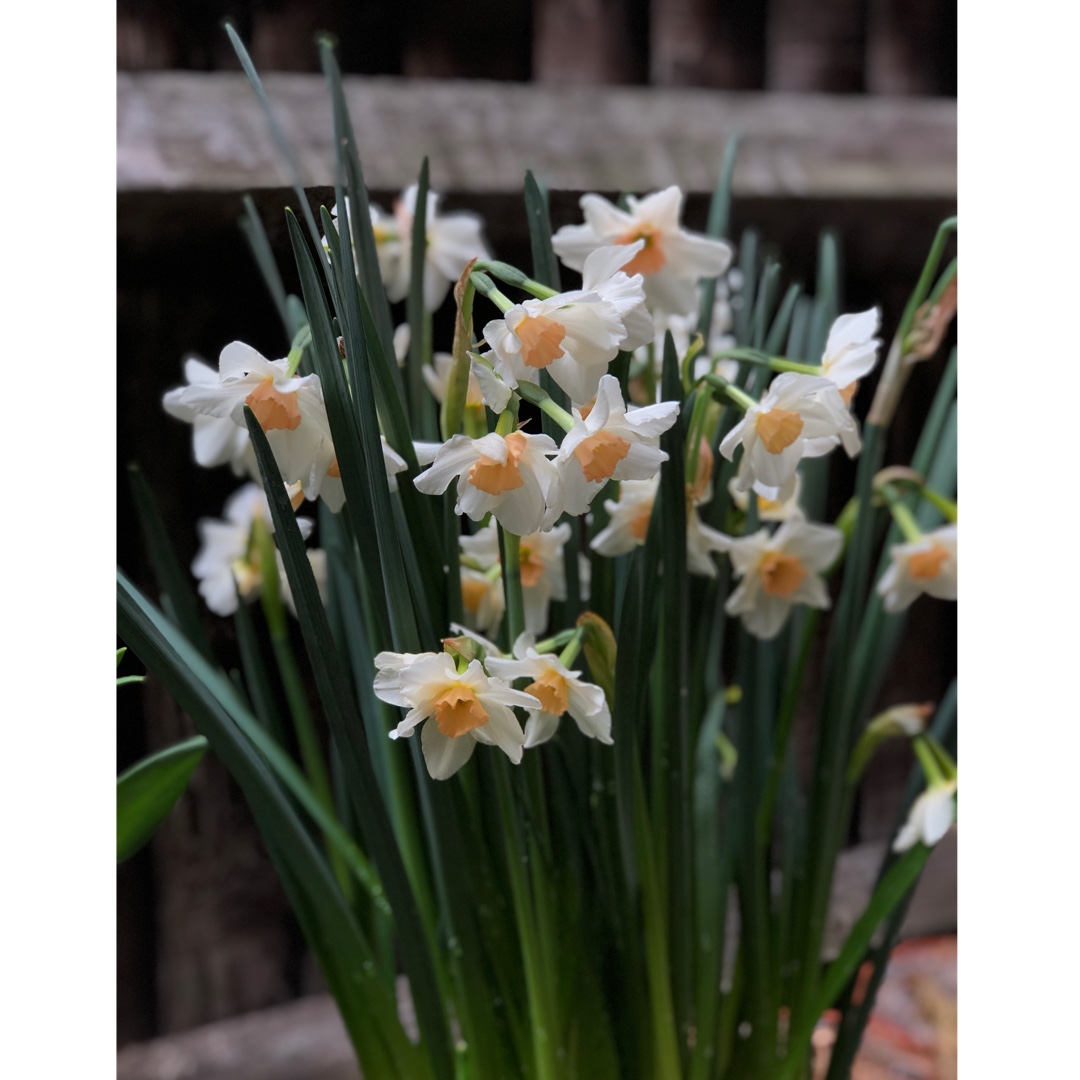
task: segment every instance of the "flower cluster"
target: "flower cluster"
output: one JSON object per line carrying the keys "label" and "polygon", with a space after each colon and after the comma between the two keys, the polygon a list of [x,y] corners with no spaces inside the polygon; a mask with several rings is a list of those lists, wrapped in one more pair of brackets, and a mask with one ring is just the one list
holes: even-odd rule
{"label": "flower cluster", "polygon": [[[561,717],[569,714],[584,735],[611,744],[611,716],[603,691],[568,668],[562,657],[539,651],[531,635],[522,634],[515,643],[512,656],[505,656],[488,640],[478,637],[466,640],[479,655],[469,659],[456,649],[451,653],[452,639],[443,653],[404,654],[384,651],[376,656],[375,693],[381,700],[409,710],[390,734],[391,738],[410,737],[422,723],[421,744],[428,770],[434,779],[447,779],[468,761],[478,743],[497,746],[517,765],[525,749],[540,745],[555,736]],[[525,709],[528,717],[523,731],[513,709]],[[514,680],[530,680],[524,690],[513,689]]]}

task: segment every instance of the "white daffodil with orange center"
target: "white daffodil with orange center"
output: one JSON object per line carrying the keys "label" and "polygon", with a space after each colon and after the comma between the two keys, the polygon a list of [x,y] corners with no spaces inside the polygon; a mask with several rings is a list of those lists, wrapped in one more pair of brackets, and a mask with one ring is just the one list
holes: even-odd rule
{"label": "white daffodil with orange center", "polygon": [[836,319],[830,330],[821,362],[823,374],[837,386],[844,404],[849,406],[858,388],[858,382],[869,374],[875,366],[881,341],[875,336],[880,326],[880,312],[874,308],[861,313],[842,315]]}
{"label": "white daffodil with orange center", "polygon": [[584,735],[610,745],[613,741],[611,735],[611,714],[601,687],[582,681],[580,672],[569,670],[557,655],[537,653],[532,635],[522,634],[514,644],[513,659],[488,657],[486,667],[492,674],[511,682],[518,679],[530,679],[524,691],[538,700],[539,707],[530,708],[525,730],[525,748],[532,748],[549,740],[555,735],[562,717],[568,713]]}
{"label": "white daffodil with orange center", "polygon": [[[453,367],[453,358],[450,353],[438,352],[433,355],[431,365],[423,365],[422,374],[428,388],[435,400],[441,404],[444,402]],[[484,414],[484,398],[475,373],[470,370],[465,404],[465,408],[476,417],[482,418]]]}
{"label": "white daffodil with orange center", "polygon": [[736,488],[743,492],[751,488],[768,498],[777,498],[775,492],[784,488],[794,477],[799,462],[805,457],[823,456],[842,442],[849,455],[856,454],[862,444],[857,429],[833,382],[824,377],[786,372],[775,379],[760,402],[748,408],[743,419],[732,429],[720,444],[720,454],[732,461],[737,445],[743,444],[743,454],[736,480]]}
{"label": "white daffodil with orange center", "polygon": [[668,455],[659,449],[659,437],[675,423],[679,410],[678,402],[666,402],[628,411],[616,378],[605,374],[600,381],[595,403],[584,416],[579,409],[573,409],[574,427],[564,438],[555,462],[562,480],[565,512],[575,516],[585,513],[594,497],[609,480],[627,481],[648,479],[655,476]]}
{"label": "white daffodil with orange center", "polygon": [[898,833],[892,846],[893,851],[899,853],[909,850],[919,842],[932,847],[943,838],[956,820],[956,795],[958,784],[957,779],[945,779],[929,786],[913,803],[907,820]]}
{"label": "white daffodil with orange center", "polygon": [[726,538],[726,545],[736,576],[742,579],[724,607],[728,614],[741,617],[748,632],[761,639],[768,640],[777,636],[787,619],[793,605],[798,604],[824,609],[830,606],[829,595],[821,573],[834,563],[843,548],[843,534],[836,528],[808,523],[800,518],[792,518],[784,522],[771,537],[767,529],[739,538]]}
{"label": "white daffodil with orange center", "polygon": [[890,548],[891,563],[877,585],[877,591],[883,598],[884,609],[891,614],[905,609],[919,596],[925,593],[938,599],[955,601],[957,597],[958,578],[957,563],[957,525],[949,524],[926,534],[916,541],[895,545]]}
{"label": "white daffodil with orange center", "polygon": [[[609,522],[592,540],[590,547],[600,554],[611,557],[627,554],[646,539],[659,483],[659,476],[650,480],[625,482],[620,485],[619,501],[605,500],[604,508],[609,515]],[[701,521],[697,509],[688,493],[686,511],[687,568],[690,573],[700,576],[716,577],[716,567],[710,556],[714,552],[721,552],[727,549],[728,538]]]}
{"label": "white daffodil with orange center", "polygon": [[555,382],[576,402],[588,401],[595,393],[600,379],[615,356],[625,335],[623,324],[614,306],[595,293],[578,290],[546,299],[531,299],[510,308],[504,316],[485,325],[483,333],[493,355],[495,369],[509,388],[524,382],[539,383],[539,372],[547,370]]}
{"label": "white daffodil with orange center", "polygon": [[448,653],[403,654],[382,651],[375,658],[377,673],[374,683],[375,695],[387,703],[409,709],[405,717],[390,734],[391,738],[412,736],[417,726],[425,721],[420,740],[429,774],[435,779],[447,779],[467,762],[478,741],[501,748],[515,764],[520,762],[526,738],[512,708],[536,709],[541,703],[533,695],[517,691],[498,678],[489,678],[479,660],[472,660],[462,672]]}
{"label": "white daffodil with orange center", "polygon": [[[521,536],[519,554],[525,628],[531,634],[541,634],[548,627],[550,602],[567,600],[564,556],[564,548],[572,533],[571,525],[565,522],[553,528]],[[461,552],[478,566],[488,568],[499,565],[499,544],[496,526],[492,523],[471,536],[461,536],[460,541]],[[502,589],[500,580],[499,596],[502,601]],[[483,630],[478,623],[476,629]]]}
{"label": "white daffodil with orange center", "polygon": [[547,457],[558,449],[551,437],[515,431],[504,436],[495,432],[476,440],[457,434],[440,448],[430,468],[416,477],[414,483],[418,490],[427,494],[442,494],[454,478],[458,479],[456,512],[477,521],[490,512],[510,532],[524,536],[552,523],[561,514],[561,491],[557,470]]}
{"label": "white daffodil with orange center", "polygon": [[244,406],[249,406],[265,432],[283,479],[287,483],[301,482],[312,499],[335,458],[318,375],[301,376],[289,375],[289,358],[270,361],[243,342],[233,342],[222,349],[217,382],[194,382],[173,394],[170,404],[203,416],[231,419],[234,424],[245,431]]}
{"label": "white daffodil with orange center", "polygon": [[[225,520],[201,519],[197,524],[201,547],[192,564],[192,572],[199,581],[198,591],[211,611],[218,615],[227,616],[235,613],[240,599],[247,601],[255,599],[261,590],[263,573],[259,548],[252,534],[257,520],[268,532],[273,533],[274,527],[266,497],[262,487],[255,484],[246,484],[230,496],[224,507]],[[296,518],[302,536],[309,537],[314,523],[306,518]]]}
{"label": "white daffodil with orange center", "polygon": [[582,271],[591,252],[606,246],[641,244],[634,256],[623,268],[627,275],[642,274],[646,301],[650,310],[689,315],[699,303],[695,285],[703,278],[716,277],[726,271],[732,259],[732,248],[725,242],[684,230],[680,223],[684,195],[676,185],[641,198],[628,196],[628,209],[624,211],[597,194],[586,194],[580,201],[585,220],[583,224],[563,226],[552,238],[552,246],[566,267]]}

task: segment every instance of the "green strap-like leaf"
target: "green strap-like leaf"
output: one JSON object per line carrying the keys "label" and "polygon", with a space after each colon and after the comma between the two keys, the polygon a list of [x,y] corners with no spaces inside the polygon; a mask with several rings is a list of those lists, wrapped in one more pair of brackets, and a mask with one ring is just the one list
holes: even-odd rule
{"label": "green strap-like leaf", "polygon": [[144,476],[137,465],[131,464],[128,468],[131,490],[145,546],[156,575],[158,586],[167,597],[178,626],[187,638],[208,658],[213,656],[201,622],[190,577],[181,566],[154,497]]}
{"label": "green strap-like leaf", "polygon": [[192,773],[204,754],[208,744],[203,736],[196,737],[158,752],[140,761],[117,779],[117,862],[122,862],[129,858],[147,842],[159,824],[166,818],[185,789]]}
{"label": "green strap-like leaf", "polygon": [[380,982],[368,946],[325,861],[264,760],[237,723],[246,718],[252,730],[259,731],[258,721],[245,712],[232,686],[220,671],[212,667],[168,620],[118,570],[118,633],[185,711],[242,790],[302,927],[338,1005],[361,1062],[368,1074],[404,1080],[431,1077],[423,1059],[408,1040],[397,1019],[394,989]]}
{"label": "green strap-like leaf", "polygon": [[385,806],[382,802],[360,719],[349,688],[348,669],[334,641],[300,531],[272,451],[261,428],[250,409],[244,410],[275,526],[275,538],[288,575],[303,636],[323,708],[349,777],[356,811],[394,913],[403,961],[410,981],[418,1019],[435,1076],[451,1080],[453,1069],[448,1027],[430,947]]}
{"label": "green strap-like leaf", "polygon": [[[740,135],[736,133],[728,138],[719,178],[711,199],[706,231],[708,236],[718,239],[725,238],[729,228],[732,182]],[[715,278],[703,282],[698,328],[707,345],[710,337],[717,283]]]}

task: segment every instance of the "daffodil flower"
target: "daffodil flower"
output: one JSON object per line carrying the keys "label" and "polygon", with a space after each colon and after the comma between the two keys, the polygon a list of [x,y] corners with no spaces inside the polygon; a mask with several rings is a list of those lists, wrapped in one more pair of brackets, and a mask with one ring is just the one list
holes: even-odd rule
{"label": "daffodil flower", "polygon": [[479,660],[472,660],[461,673],[449,653],[402,654],[382,651],[375,658],[377,673],[374,683],[375,695],[387,703],[409,709],[405,717],[390,734],[391,738],[408,737],[425,721],[420,741],[429,773],[435,780],[447,779],[469,760],[478,741],[501,748],[515,765],[521,761],[525,736],[512,708],[538,709],[541,703],[533,695],[514,690],[499,678],[489,678]]}
{"label": "daffodil flower", "polygon": [[830,330],[821,362],[823,375],[835,383],[845,404],[849,406],[858,386],[858,382],[871,372],[876,363],[881,340],[874,336],[880,328],[880,311],[873,308],[862,313],[841,315],[835,321]]}
{"label": "daffodil flower", "polygon": [[[592,540],[590,547],[599,554],[612,557],[629,553],[646,538],[659,483],[659,476],[649,480],[624,482],[620,486],[619,501],[605,500],[604,507],[609,516],[609,523]],[[689,572],[699,576],[716,577],[716,566],[710,557],[711,553],[726,551],[729,538],[701,522],[695,504],[688,496],[686,512],[687,567]]]}
{"label": "daffodil flower", "polygon": [[938,599],[955,601],[957,597],[957,525],[949,524],[924,535],[916,541],[892,546],[890,550],[891,563],[877,585],[877,592],[882,596],[885,612],[896,613],[904,610],[919,596],[925,593]]}
{"label": "daffodil flower", "polygon": [[676,185],[641,198],[628,196],[628,209],[624,211],[597,194],[586,194],[580,201],[585,220],[583,224],[563,226],[552,238],[553,248],[564,264],[572,269],[583,271],[589,254],[601,247],[642,243],[641,247],[624,268],[626,275],[643,275],[646,302],[651,310],[688,315],[699,302],[695,285],[703,278],[716,277],[726,271],[732,259],[732,248],[725,242],[684,230],[680,224],[683,194]]}
{"label": "daffodil flower", "polygon": [[741,538],[724,538],[736,576],[742,580],[728,599],[725,609],[732,616],[741,616],[747,631],[760,639],[769,640],[778,635],[796,603],[822,609],[830,607],[830,598],[821,573],[835,561],[843,548],[843,533],[837,528],[809,523],[799,518],[790,518],[770,536],[767,528]]}
{"label": "daffodil flower", "polygon": [[574,426],[564,437],[555,462],[563,484],[565,512],[575,516],[585,513],[594,497],[609,481],[647,480],[655,476],[668,455],[659,449],[659,437],[675,423],[680,409],[678,402],[666,402],[628,411],[616,378],[605,374],[600,381],[595,403],[588,411],[573,409]]}
{"label": "daffodil flower", "polygon": [[569,670],[558,656],[552,653],[542,654],[536,651],[534,638],[528,633],[521,635],[513,645],[513,659],[489,656],[484,663],[488,671],[509,682],[527,677],[530,681],[524,691],[537,699],[539,707],[530,707],[525,730],[525,749],[532,748],[550,740],[555,734],[562,716],[569,714],[584,735],[609,745],[613,742],[611,735],[611,714],[601,687],[582,681],[580,672]]}
{"label": "daffodil flower", "polygon": [[615,307],[593,292],[578,290],[559,294],[548,299],[530,299],[513,306],[500,318],[485,325],[482,333],[496,360],[494,367],[508,386],[515,387],[521,382],[538,383],[540,370],[548,370],[553,380],[576,402],[586,402],[595,395],[600,379],[614,358],[625,335],[624,326]]}
{"label": "daffodil flower", "polygon": [[[567,599],[564,557],[564,548],[572,533],[571,525],[565,522],[553,528],[520,536],[519,554],[525,628],[532,634],[541,634],[548,626],[550,602],[562,601]],[[496,526],[492,523],[471,536],[462,536],[459,541],[462,552],[479,566],[488,570],[499,565],[499,544]],[[468,609],[470,599],[476,599],[478,615],[482,598],[478,582],[466,587],[463,575],[463,601]],[[498,595],[502,603],[503,593],[500,579]],[[476,618],[476,630],[485,629]]]}
{"label": "daffodil flower", "polygon": [[[258,597],[262,584],[262,569],[258,545],[252,542],[252,531],[257,520],[270,532],[275,530],[264,491],[260,486],[249,482],[227,499],[224,509],[225,520],[201,519],[197,524],[201,546],[190,569],[199,581],[198,590],[210,610],[218,615],[227,616],[236,612],[240,598],[249,601]],[[296,519],[302,535],[307,539],[313,528],[313,521],[302,517]]]}
{"label": "daffodil flower", "polygon": [[301,482],[310,498],[314,498],[335,457],[318,375],[296,376],[289,373],[290,359],[268,360],[250,346],[238,341],[226,346],[221,353],[217,381],[194,382],[174,394],[171,404],[204,416],[230,420],[245,432],[244,407],[249,406],[264,431],[285,483]]}
{"label": "daffodil flower", "polygon": [[561,512],[561,490],[557,470],[546,456],[557,451],[557,445],[547,436],[514,431],[504,436],[494,432],[476,440],[457,434],[440,448],[431,467],[414,479],[416,488],[425,494],[442,494],[454,478],[458,478],[456,512],[479,522],[489,511],[510,532],[520,535],[532,533],[554,522]]}
{"label": "daffodil flower", "polygon": [[855,422],[841,399],[835,384],[826,377],[784,372],[774,380],[759,403],[750,405],[743,419],[731,429],[719,446],[720,454],[733,461],[736,446],[743,444],[743,455],[736,481],[737,490],[744,491],[751,488],[771,499],[791,481],[803,457],[824,456],[841,442],[850,456],[858,452],[861,442]]}
{"label": "daffodil flower", "polygon": [[943,838],[956,819],[956,802],[955,797],[958,785],[955,778],[932,784],[913,803],[907,820],[898,833],[891,848],[895,852],[900,853],[908,850],[920,842],[928,846],[933,846]]}

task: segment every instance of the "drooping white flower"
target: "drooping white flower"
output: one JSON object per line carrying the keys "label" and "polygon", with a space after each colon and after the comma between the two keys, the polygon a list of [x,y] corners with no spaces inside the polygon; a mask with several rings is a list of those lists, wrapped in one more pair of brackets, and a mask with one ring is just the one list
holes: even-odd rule
{"label": "drooping white flower", "polygon": [[[804,516],[799,504],[802,488],[802,477],[797,471],[788,483],[782,488],[773,492],[772,497],[768,497],[757,491],[757,509],[759,520],[766,522],[781,522],[797,516]],[[728,485],[728,490],[734,504],[738,509],[745,513],[749,506],[749,492],[738,488],[736,480],[733,476]]]}
{"label": "drooping white flower", "polygon": [[904,610],[920,595],[924,593],[941,600],[957,600],[957,525],[949,524],[926,534],[918,541],[895,545],[890,548],[891,562],[877,586],[877,591],[883,598],[884,609],[891,614]]}
{"label": "drooping white flower", "polygon": [[541,703],[533,695],[516,691],[498,678],[489,678],[479,660],[473,660],[461,673],[449,653],[401,654],[383,651],[374,658],[378,671],[373,685],[376,695],[385,702],[409,709],[407,715],[390,734],[391,738],[409,737],[426,719],[420,739],[429,774],[435,779],[446,779],[464,765],[479,742],[499,746],[515,764],[521,761],[525,736],[512,708],[539,708]]}
{"label": "drooping white flower", "polygon": [[[521,536],[519,548],[520,579],[522,587],[523,611],[526,630],[533,634],[541,634],[548,626],[550,602],[567,599],[564,554],[564,548],[572,533],[571,525],[565,522],[550,529]],[[489,569],[499,564],[499,546],[496,526],[492,523],[470,536],[461,536],[460,541],[461,551],[479,565]],[[502,600],[501,583],[498,596]]]}
{"label": "drooping white flower", "polygon": [[906,851],[920,842],[928,846],[933,846],[943,838],[956,819],[956,801],[957,781],[953,779],[931,785],[913,803],[907,820],[898,832],[891,849],[898,853]]}
{"label": "drooping white flower", "polygon": [[659,439],[677,420],[679,409],[678,402],[667,402],[628,411],[615,376],[604,375],[600,381],[595,403],[585,414],[574,408],[574,428],[565,435],[555,462],[561,476],[564,492],[564,511],[575,516],[585,513],[593,498],[609,480],[644,480],[655,476],[668,455],[659,449]]}
{"label": "drooping white flower", "polygon": [[830,330],[821,362],[824,375],[835,383],[845,404],[849,405],[857,389],[858,382],[871,372],[876,363],[881,340],[874,336],[880,328],[880,312],[876,307],[862,313],[841,315],[835,321]]}
{"label": "drooping white flower", "polygon": [[[629,553],[646,538],[659,483],[659,475],[650,480],[624,482],[620,486],[619,501],[605,500],[604,508],[609,515],[609,522],[592,540],[590,547],[601,555],[613,557]],[[694,502],[688,496],[686,510],[687,567],[690,573],[700,576],[716,577],[716,568],[709,554],[727,550],[728,538],[701,521]]]}
{"label": "drooping white flower", "polygon": [[298,376],[288,374],[289,358],[270,361],[246,344],[237,341],[225,346],[220,357],[217,380],[194,382],[174,393],[170,404],[203,416],[229,420],[246,432],[244,405],[250,406],[265,433],[283,479],[287,483],[301,483],[309,497],[314,498],[334,458],[334,453],[318,375]]}
{"label": "drooping white flower", "polygon": [[[452,283],[456,282],[469,262],[476,258],[489,258],[489,253],[482,237],[482,221],[476,214],[464,211],[442,214],[438,213],[439,194],[428,191],[426,212],[426,247],[423,279],[425,308],[432,312],[441,305]],[[413,183],[395,202],[391,215],[375,204],[370,205],[372,224],[382,279],[391,302],[403,300],[409,292],[412,229],[419,186]],[[337,224],[337,206],[331,211]]]}
{"label": "drooping white flower", "polygon": [[414,479],[415,486],[425,494],[442,494],[454,478],[458,478],[456,512],[479,522],[489,511],[509,532],[526,535],[554,522],[562,511],[562,499],[557,470],[547,456],[557,451],[557,445],[547,436],[515,431],[505,436],[493,433],[476,440],[456,434],[438,451],[431,467]]}
{"label": "drooping white flower", "polygon": [[626,275],[643,275],[646,301],[650,309],[674,313],[690,313],[697,303],[696,283],[703,278],[718,276],[726,271],[731,261],[732,249],[726,242],[686,231],[680,225],[683,195],[676,185],[641,198],[629,196],[627,212],[597,194],[584,195],[580,203],[585,219],[584,224],[563,226],[552,238],[553,247],[563,263],[572,269],[583,270],[589,254],[602,246],[643,243],[642,248],[624,268]]}
{"label": "drooping white flower", "polygon": [[[165,393],[162,406],[169,415],[193,425],[193,448],[195,460],[200,466],[211,468],[228,464],[235,476],[248,475],[258,480],[258,466],[246,427],[239,427],[230,416],[222,417],[203,414],[184,402],[186,387],[181,387]],[[199,358],[192,356],[184,360],[184,373],[189,385],[217,386],[220,382],[219,373]]]}
{"label": "drooping white flower", "polygon": [[720,453],[731,461],[740,442],[744,449],[736,481],[737,490],[745,491],[751,487],[768,498],[777,498],[775,492],[784,488],[794,477],[799,462],[805,457],[824,456],[841,442],[850,456],[858,452],[861,442],[855,422],[840,397],[835,384],[828,378],[785,372],[774,380],[759,403],[748,408],[743,419],[731,429],[719,446]]}
{"label": "drooping white flower", "polygon": [[606,744],[612,744],[610,710],[601,687],[582,681],[580,672],[568,670],[556,654],[536,652],[534,638],[527,633],[521,635],[513,645],[513,659],[489,656],[485,662],[488,672],[509,682],[523,677],[531,680],[524,692],[538,699],[538,707],[530,708],[525,730],[525,748],[535,747],[551,739],[556,733],[561,717],[568,713],[584,735]]}
{"label": "drooping white flower", "polygon": [[728,614],[741,616],[748,632],[764,640],[772,639],[780,632],[794,603],[824,609],[830,606],[828,591],[821,575],[838,557],[843,547],[843,533],[837,528],[809,523],[799,518],[789,518],[771,536],[766,528],[741,538],[726,538],[726,546],[736,575],[741,581],[724,606]]}
{"label": "drooping white flower", "polygon": [[[258,596],[262,586],[261,553],[251,534],[257,520],[272,534],[274,527],[264,490],[259,486],[250,482],[234,492],[227,501],[224,508],[225,520],[201,519],[197,524],[201,547],[192,564],[192,572],[199,580],[198,590],[211,611],[223,617],[235,613],[240,598],[249,601]],[[296,518],[301,534],[306,538],[312,532],[313,522],[306,518]]]}

